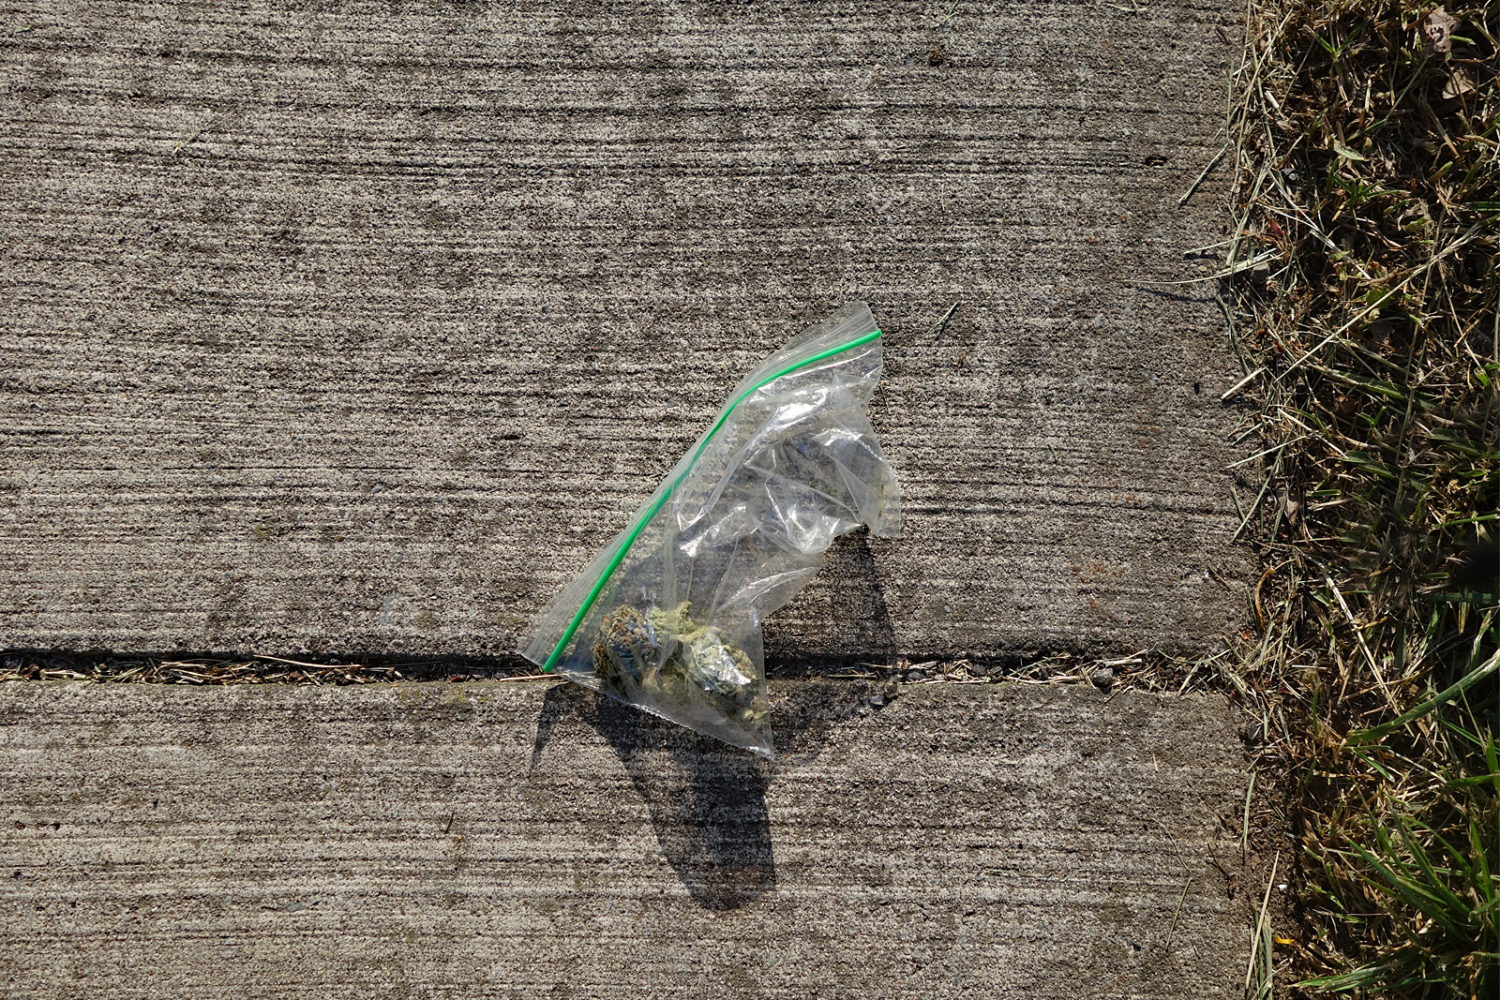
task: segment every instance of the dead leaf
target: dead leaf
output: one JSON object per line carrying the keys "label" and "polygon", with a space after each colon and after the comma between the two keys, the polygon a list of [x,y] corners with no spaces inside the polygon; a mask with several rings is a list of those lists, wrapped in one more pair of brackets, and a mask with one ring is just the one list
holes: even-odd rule
{"label": "dead leaf", "polygon": [[1452,47],[1452,32],[1460,23],[1439,5],[1426,21],[1423,30],[1429,50],[1434,53],[1443,54],[1450,52]]}
{"label": "dead leaf", "polygon": [[1471,93],[1475,90],[1475,86],[1460,69],[1455,69],[1445,83],[1441,95],[1442,99],[1449,100]]}

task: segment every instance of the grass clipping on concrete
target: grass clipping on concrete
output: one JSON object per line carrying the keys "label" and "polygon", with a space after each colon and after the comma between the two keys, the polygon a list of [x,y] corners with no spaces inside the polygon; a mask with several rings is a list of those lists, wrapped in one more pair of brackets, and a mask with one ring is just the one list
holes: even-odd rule
{"label": "grass clipping on concrete", "polygon": [[1260,548],[1265,572],[1252,594],[1260,630],[1239,649],[1238,684],[1256,687],[1267,710],[1266,764],[1281,775],[1294,849],[1291,927],[1269,934],[1249,992],[1267,995],[1297,980],[1299,993],[1351,992],[1374,997],[1500,997],[1497,877],[1500,870],[1500,763],[1496,740],[1500,635],[1497,534],[1500,499],[1500,312],[1500,137],[1496,126],[1499,2],[1438,4],[1371,0],[1251,0],[1246,59],[1240,71],[1230,139],[1238,154],[1237,227],[1225,271],[1246,378],[1231,394],[1252,400],[1265,477],[1241,502],[1245,536]]}

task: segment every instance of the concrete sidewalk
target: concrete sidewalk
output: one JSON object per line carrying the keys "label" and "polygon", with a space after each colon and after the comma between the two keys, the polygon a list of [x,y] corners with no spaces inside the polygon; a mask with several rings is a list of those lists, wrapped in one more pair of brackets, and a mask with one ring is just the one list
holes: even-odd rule
{"label": "concrete sidewalk", "polygon": [[[905,536],[841,543],[817,585],[767,626],[773,659],[1212,649],[1243,614],[1224,393],[1237,379],[1199,249],[1220,240],[1221,174],[1178,202],[1218,151],[1235,25],[1225,0],[963,4],[134,3],[0,2],[0,649],[481,657],[513,654],[526,620],[612,536],[762,355],[845,300],[868,299],[886,332],[887,377],[871,413],[905,491]],[[1250,921],[1236,833],[1248,779],[1231,716],[1219,698],[963,684],[908,685],[896,696],[846,681],[772,684],[778,760],[769,765],[568,687],[519,683],[346,688],[0,685],[0,991],[14,996],[427,998],[735,996],[1203,998],[1239,995]]]}
{"label": "concrete sidewalk", "polygon": [[1207,998],[1240,996],[1256,890],[1243,884],[1237,835],[1247,777],[1231,714],[1218,696],[1102,695],[1090,689],[944,684],[908,687],[889,704],[853,684],[783,682],[774,687],[779,757],[773,766],[564,685],[484,683],[365,688],[99,686],[37,683],[0,685],[0,991],[14,997],[419,998],[742,996],[806,997]]}
{"label": "concrete sidewalk", "polygon": [[824,580],[769,628],[772,656],[995,653],[1007,650],[1205,650],[1241,615],[1222,392],[1235,380],[1220,318],[1191,250],[1219,240],[1219,173],[1183,208],[1178,200],[1218,151],[1233,27],[1227,3],[877,4],[706,6],[679,4],[0,3],[0,596],[0,647],[454,655],[511,654],[527,618],[609,538],[707,422],[739,375],[790,334],[849,298],[869,299],[887,333],[888,377],[873,416],[906,491],[907,531],[900,541],[844,544]]}

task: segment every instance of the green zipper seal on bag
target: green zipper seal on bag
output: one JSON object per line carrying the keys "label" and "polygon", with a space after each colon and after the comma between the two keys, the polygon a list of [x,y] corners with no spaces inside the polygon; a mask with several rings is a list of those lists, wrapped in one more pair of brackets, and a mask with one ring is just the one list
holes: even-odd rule
{"label": "green zipper seal on bag", "polygon": [[880,337],[882,331],[876,330],[837,347],[831,348],[791,365],[767,377],[734,399],[700,444],[687,468],[649,508],[631,530],[598,579],[562,636],[542,667],[544,673],[553,673],[557,662],[613,574],[618,568],[642,531],[686,478],[709,443],[741,402],[770,383],[833,356],[866,344]]}

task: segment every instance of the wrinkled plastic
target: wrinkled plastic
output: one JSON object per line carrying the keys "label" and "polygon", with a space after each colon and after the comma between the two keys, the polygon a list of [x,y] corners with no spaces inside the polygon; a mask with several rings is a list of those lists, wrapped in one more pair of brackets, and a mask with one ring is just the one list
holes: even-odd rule
{"label": "wrinkled plastic", "polygon": [[772,755],[761,636],[762,620],[801,591],[820,567],[823,554],[836,537],[864,524],[877,536],[899,534],[899,488],[868,421],[867,404],[881,373],[881,340],[868,307],[856,302],[794,338],[743,379],[711,428],[691,447],[625,529],[540,614],[524,654],[544,669],[710,736],[768,756]]}

